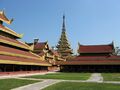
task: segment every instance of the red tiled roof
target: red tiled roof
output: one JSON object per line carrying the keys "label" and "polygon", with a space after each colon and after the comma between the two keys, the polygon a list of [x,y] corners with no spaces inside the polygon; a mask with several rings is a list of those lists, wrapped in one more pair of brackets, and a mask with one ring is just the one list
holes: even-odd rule
{"label": "red tiled roof", "polygon": [[[40,56],[34,54],[28,51],[25,51],[14,48],[12,48],[0,45],[0,60],[4,60],[15,61],[28,63],[29,66],[29,63],[33,63],[39,65],[51,65],[47,62],[42,60],[40,60]],[[14,62],[13,64],[15,64]]]}
{"label": "red tiled roof", "polygon": [[56,62],[56,64],[65,65],[90,65],[99,64],[97,65],[102,64],[109,64],[107,65],[112,64],[119,64],[120,66],[120,56],[112,56],[106,57],[108,56],[104,57],[106,56],[98,56],[100,57],[94,56],[86,56],[88,57],[84,56],[80,56],[78,57],[77,57],[72,60],[68,60],[63,62],[64,61],[58,62]]}
{"label": "red tiled roof", "polygon": [[37,58],[41,58],[40,57],[33,54],[28,51],[25,51],[14,48],[12,48],[0,45],[0,52],[6,52],[16,54],[24,55],[33,57]]}
{"label": "red tiled roof", "polygon": [[51,50],[52,53],[56,56],[60,56],[60,54],[55,50]]}
{"label": "red tiled roof", "polygon": [[[3,36],[0,35],[0,39],[11,42],[12,44],[12,42],[18,44],[23,48],[24,47],[29,49],[29,46],[28,45],[17,40],[13,39]],[[3,43],[5,43],[4,41]],[[12,46],[14,46],[13,44]]]}
{"label": "red tiled roof", "polygon": [[[29,63],[34,63],[33,66],[34,64],[41,65],[48,65],[49,67],[50,64],[48,62],[39,60],[31,59],[24,58],[20,57],[12,56],[0,55],[0,60],[5,60],[3,61],[8,60],[12,61],[23,62],[28,63],[29,66]],[[0,61],[0,63],[1,63],[1,62]],[[17,64],[17,63],[16,62],[16,64]]]}
{"label": "red tiled roof", "polygon": [[39,50],[43,50],[45,48],[46,42],[40,42],[38,43],[37,43],[34,45],[34,49],[37,50],[38,49]]}
{"label": "red tiled roof", "polygon": [[18,38],[22,37],[20,36],[22,35],[18,34],[12,30],[0,24],[0,30],[12,35]]}
{"label": "red tiled roof", "polygon": [[115,59],[113,60],[119,59],[120,61],[120,56],[76,56],[78,57],[74,58],[74,60],[108,60]]}
{"label": "red tiled roof", "polygon": [[112,53],[114,48],[112,44],[108,45],[79,45],[78,53]]}
{"label": "red tiled roof", "polygon": [[42,51],[36,54],[40,55],[38,56],[42,56],[45,55],[45,52]]}

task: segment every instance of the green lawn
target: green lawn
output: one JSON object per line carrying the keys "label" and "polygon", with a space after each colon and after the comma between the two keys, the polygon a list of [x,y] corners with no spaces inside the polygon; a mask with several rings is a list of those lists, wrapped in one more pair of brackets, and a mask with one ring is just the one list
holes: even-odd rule
{"label": "green lawn", "polygon": [[51,73],[53,74],[39,75],[30,76],[27,78],[31,78],[44,79],[57,79],[70,80],[87,80],[90,76],[92,74],[88,73]]}
{"label": "green lawn", "polygon": [[120,90],[120,85],[118,84],[112,84],[98,83],[87,83],[73,82],[61,82],[56,84],[55,84],[44,89],[42,90]]}
{"label": "green lawn", "polygon": [[32,80],[28,80],[16,79],[0,79],[0,90],[8,90],[22,86],[29,84],[31,84],[39,81]]}
{"label": "green lawn", "polygon": [[104,81],[120,81],[120,73],[102,73],[102,75],[104,79]]}

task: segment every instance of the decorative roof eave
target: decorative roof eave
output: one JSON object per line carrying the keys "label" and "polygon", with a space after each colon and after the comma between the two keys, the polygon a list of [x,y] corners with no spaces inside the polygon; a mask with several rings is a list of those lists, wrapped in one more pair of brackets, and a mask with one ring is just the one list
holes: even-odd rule
{"label": "decorative roof eave", "polygon": [[48,63],[49,64],[45,63],[47,64],[40,63],[36,63],[28,62],[17,61],[7,60],[1,60],[0,58],[0,64],[11,64],[24,65],[30,65],[43,66],[52,66],[52,65]]}
{"label": "decorative roof eave", "polygon": [[29,50],[33,51],[34,45],[30,46],[26,44],[26,43],[19,40],[19,42],[25,45],[28,49]]}
{"label": "decorative roof eave", "polygon": [[4,26],[4,28],[0,27],[0,30],[4,32],[14,36],[18,38],[22,38],[23,36],[23,34],[18,34],[12,30]]}
{"label": "decorative roof eave", "polygon": [[14,19],[12,19],[8,21],[4,20],[5,19],[0,18],[0,20],[8,24],[11,24],[13,20]]}
{"label": "decorative roof eave", "polygon": [[48,41],[48,39],[45,43],[45,48],[49,48]]}
{"label": "decorative roof eave", "polygon": [[3,43],[17,47],[22,48],[28,50],[32,50],[32,48],[27,45],[28,46],[24,46],[13,42],[7,41],[9,40],[4,40],[0,38],[0,42]]}
{"label": "decorative roof eave", "polygon": [[8,24],[11,24],[13,20],[14,19],[9,20],[6,16],[4,11],[0,11],[0,16],[1,16],[0,20]]}
{"label": "decorative roof eave", "polygon": [[48,49],[49,51],[49,48],[48,41],[44,42],[39,42],[35,44],[34,45],[34,50],[44,50]]}

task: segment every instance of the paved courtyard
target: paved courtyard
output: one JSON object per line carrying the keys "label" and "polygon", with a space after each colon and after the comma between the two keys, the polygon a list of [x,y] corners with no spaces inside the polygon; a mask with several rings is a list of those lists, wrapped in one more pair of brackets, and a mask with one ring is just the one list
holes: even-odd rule
{"label": "paved courtyard", "polygon": [[15,78],[19,79],[34,80],[42,80],[42,82],[38,82],[33,84],[28,84],[30,85],[22,86],[17,88],[11,89],[14,90],[42,90],[42,89],[54,84],[64,81],[67,82],[89,82],[104,83],[117,83],[118,84],[119,83],[120,85],[120,82],[107,81],[103,81],[103,77],[102,77],[101,73],[95,73],[91,74],[91,75],[88,80],[64,80],[50,79],[41,79],[27,78],[22,78],[20,77],[26,76],[37,75],[41,75],[49,73],[56,73],[54,72],[45,72],[43,73],[29,74],[22,75],[24,74],[20,75],[15,75],[9,76],[11,75],[7,76],[0,76],[1,79],[4,78],[2,79],[7,78]]}

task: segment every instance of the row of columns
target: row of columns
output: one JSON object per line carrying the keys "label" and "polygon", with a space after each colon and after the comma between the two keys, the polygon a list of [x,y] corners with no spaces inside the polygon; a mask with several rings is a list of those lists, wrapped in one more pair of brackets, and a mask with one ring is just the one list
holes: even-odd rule
{"label": "row of columns", "polygon": [[8,72],[21,71],[30,71],[43,70],[48,70],[47,66],[40,66],[26,65],[21,65],[7,64],[0,64],[0,72]]}
{"label": "row of columns", "polygon": [[60,67],[61,72],[62,71],[69,72],[120,72],[120,65],[64,65]]}

